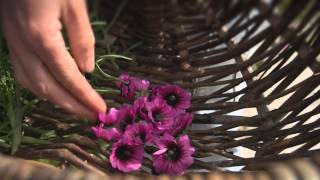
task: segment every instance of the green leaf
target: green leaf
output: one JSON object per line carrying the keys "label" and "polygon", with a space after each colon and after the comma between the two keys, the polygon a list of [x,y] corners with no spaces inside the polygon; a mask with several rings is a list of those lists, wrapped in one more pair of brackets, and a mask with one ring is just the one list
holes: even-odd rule
{"label": "green leaf", "polygon": [[102,21],[93,21],[95,22],[91,22],[91,26],[105,26],[108,24],[106,22]]}
{"label": "green leaf", "polygon": [[22,143],[25,144],[45,144],[43,145],[48,144],[52,144],[52,142],[47,140],[40,139],[28,136],[23,136],[22,139]]}
{"label": "green leaf", "polygon": [[8,54],[0,50],[0,105],[5,112],[5,120],[3,121],[9,122],[10,126],[10,131],[8,131],[8,135],[11,137],[8,141],[11,145],[11,154],[14,154],[17,150],[21,142],[22,132],[22,120],[24,115],[25,109],[22,104],[21,99],[21,94],[22,90],[18,84],[15,81],[13,77],[9,62]]}
{"label": "green leaf", "polygon": [[96,88],[95,90],[101,94],[119,94],[120,92],[120,90],[118,89],[104,88]]}
{"label": "green leaf", "polygon": [[53,130],[47,131],[46,129],[46,132],[41,135],[40,139],[46,140],[49,139],[56,137],[56,132]]}
{"label": "green leaf", "polygon": [[9,113],[10,113],[8,118],[9,118],[11,126],[12,137],[12,141],[11,154],[15,154],[15,153],[18,149],[21,143],[22,133],[22,123],[23,115],[24,113],[23,108],[16,108],[15,111],[13,110],[14,107],[11,108],[13,109],[9,111]]}

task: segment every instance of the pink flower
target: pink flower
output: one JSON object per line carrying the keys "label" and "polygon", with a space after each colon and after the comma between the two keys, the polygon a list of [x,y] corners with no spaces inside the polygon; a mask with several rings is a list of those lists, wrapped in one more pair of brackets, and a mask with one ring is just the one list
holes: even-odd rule
{"label": "pink flower", "polygon": [[181,136],[177,142],[174,137],[170,135],[166,134],[161,138],[156,143],[159,149],[159,150],[154,153],[153,154],[153,165],[157,173],[167,173],[171,175],[182,175],[187,168],[193,163],[193,158],[192,156],[195,150],[194,149],[190,144],[190,143],[189,139],[187,135]]}
{"label": "pink flower", "polygon": [[128,125],[133,124],[136,118],[136,114],[135,110],[132,106],[128,105],[125,105],[119,110],[118,115],[118,123],[116,125],[117,129],[121,132],[125,132],[126,129]]}
{"label": "pink flower", "polygon": [[193,117],[192,113],[188,113],[181,111],[177,113],[174,119],[173,124],[170,130],[166,131],[170,134],[175,136],[179,134],[184,130],[190,125],[191,125]]}
{"label": "pink flower", "polygon": [[100,125],[95,127],[93,127],[91,128],[93,132],[97,138],[100,138],[108,142],[109,141],[116,141],[120,139],[121,135],[121,133],[115,128],[111,128],[105,129],[103,124],[101,122]]}
{"label": "pink flower", "polygon": [[154,139],[153,128],[153,126],[152,125],[145,122],[140,122],[142,123],[138,123],[131,125],[129,125],[124,135],[124,136],[129,138],[133,140],[135,142],[142,144],[150,142]]}
{"label": "pink flower", "polygon": [[107,114],[103,113],[99,113],[98,116],[100,122],[106,124],[104,125],[112,126],[110,125],[115,125],[118,121],[119,120],[118,117],[119,110],[115,109],[116,108],[111,108],[109,112]]}
{"label": "pink flower", "polygon": [[121,95],[131,101],[133,101],[135,96],[135,94],[137,91],[141,91],[146,90],[149,88],[149,81],[133,77],[125,73],[120,75],[120,79],[121,81],[116,85],[119,87],[121,91]]}
{"label": "pink flower", "polygon": [[144,152],[144,148],[143,145],[132,142],[127,139],[125,139],[113,144],[112,151],[112,152],[110,156],[110,160],[112,167],[117,169],[123,172],[129,172],[137,170],[141,167]]}
{"label": "pink flower", "polygon": [[160,98],[156,98],[151,102],[146,105],[146,107],[148,111],[148,120],[152,122],[154,126],[156,131],[160,132],[160,133],[170,129],[173,123],[174,113],[170,107],[161,99]]}
{"label": "pink flower", "polygon": [[147,97],[145,96],[141,96],[143,97],[140,97],[136,100],[135,101],[133,105],[133,109],[134,107],[136,114],[137,112],[136,117],[136,122],[143,120],[147,120],[148,118],[148,112],[149,112],[147,108],[147,104],[149,103]]}
{"label": "pink flower", "polygon": [[160,86],[153,89],[153,97],[157,97],[157,96],[161,98],[170,106],[175,109],[183,109],[183,110],[187,109],[191,107],[191,94],[178,86],[174,85],[167,85],[163,86]]}

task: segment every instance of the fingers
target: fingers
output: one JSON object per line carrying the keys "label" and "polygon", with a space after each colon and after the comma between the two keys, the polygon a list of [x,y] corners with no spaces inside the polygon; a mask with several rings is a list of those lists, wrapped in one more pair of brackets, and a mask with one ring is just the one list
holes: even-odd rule
{"label": "fingers", "polygon": [[[73,54],[76,58],[76,62],[71,56],[67,50],[61,32],[61,25],[60,21],[61,15],[67,8],[59,3],[65,4],[69,2],[63,0],[59,1],[43,0],[44,1],[28,0],[22,1],[16,5],[14,0],[9,3],[11,8],[16,10],[10,15],[7,5],[1,16],[7,32],[6,38],[12,45],[11,49],[16,52],[13,58],[16,63],[23,67],[23,71],[19,70],[26,75],[15,75],[18,76],[26,76],[23,81],[21,77],[19,81],[24,82],[25,86],[38,95],[51,101],[73,112],[82,112],[82,114],[88,114],[88,112],[84,113],[84,111],[101,112],[106,112],[106,106],[104,101],[89,84],[81,73],[78,67],[90,71],[90,66],[87,62],[93,62],[93,49],[91,50],[89,43],[93,47],[94,42],[93,36],[89,36],[93,39],[87,38],[82,34],[89,34],[90,28],[89,24],[83,25],[78,18],[83,16],[86,13],[72,16],[77,18],[67,18],[66,20],[78,20],[77,25],[68,27],[69,35],[73,35],[71,30],[79,31],[76,28],[82,29],[89,28],[79,35],[71,37]],[[81,1],[84,13],[85,11],[85,4]],[[83,48],[77,51],[77,46]],[[82,66],[80,62],[86,62]],[[19,67],[15,64],[15,70]],[[88,60],[91,56],[92,61]],[[77,40],[81,40],[80,44]],[[80,8],[75,6],[73,8]]]}
{"label": "fingers", "polygon": [[[90,119],[95,119],[96,117],[95,113],[85,107],[80,103],[64,89],[60,85],[51,75],[46,68],[38,58],[23,46],[21,42],[15,40],[14,42],[20,43],[17,45],[15,45],[15,50],[10,49],[11,59],[12,64],[15,72],[15,75],[19,83],[20,83],[34,93],[44,99],[47,99],[52,102],[58,105],[68,111]],[[8,43],[12,44],[12,40]]]}
{"label": "fingers", "polygon": [[67,4],[63,6],[64,8],[62,11],[62,18],[65,28],[67,32],[69,41],[71,46],[72,54],[81,71],[86,72],[92,72],[94,69],[94,41],[95,43],[94,37],[87,14],[86,5],[84,0],[69,0],[64,2]]}
{"label": "fingers", "polygon": [[31,86],[30,88],[28,81],[27,76],[23,69],[17,60],[17,56],[13,52],[12,50],[10,53],[10,58],[13,70],[14,70],[14,74],[15,78],[19,84],[23,87],[31,90]]}
{"label": "fingers", "polygon": [[86,106],[87,106],[95,112],[106,112],[106,107],[105,102],[91,86],[80,72],[76,63],[67,50],[61,33],[59,29],[55,28],[50,29],[46,29],[46,33],[39,32],[40,27],[34,26],[37,28],[27,29],[25,33],[28,37],[26,41],[26,45],[32,48],[41,61],[45,64],[57,81],[71,93],[81,102]]}

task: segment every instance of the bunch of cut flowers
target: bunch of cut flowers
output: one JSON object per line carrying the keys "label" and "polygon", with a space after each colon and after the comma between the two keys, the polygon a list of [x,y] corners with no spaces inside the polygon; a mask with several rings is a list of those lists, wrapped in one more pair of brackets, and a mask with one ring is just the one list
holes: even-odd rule
{"label": "bunch of cut flowers", "polygon": [[181,175],[193,162],[193,156],[194,150],[187,135],[183,134],[185,129],[191,124],[193,117],[192,113],[186,111],[191,105],[191,97],[190,93],[178,86],[169,84],[165,85],[153,86],[146,80],[141,79],[122,73],[117,84],[121,92],[121,96],[127,99],[131,103],[122,105],[119,109],[111,108],[108,113],[98,114],[99,124],[92,129],[96,137],[112,144],[112,149],[109,158],[112,167],[120,171],[125,172],[138,171],[141,167],[147,145],[158,149],[152,153],[153,170],[157,173],[165,173],[173,175]]}

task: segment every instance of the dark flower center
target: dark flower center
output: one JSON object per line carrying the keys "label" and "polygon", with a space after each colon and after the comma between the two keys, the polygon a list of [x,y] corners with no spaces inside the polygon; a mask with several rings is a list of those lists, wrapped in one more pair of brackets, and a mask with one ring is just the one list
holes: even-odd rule
{"label": "dark flower center", "polygon": [[122,84],[126,87],[129,87],[130,85],[130,83],[126,81],[127,82],[125,82]]}
{"label": "dark flower center", "polygon": [[144,106],[138,113],[136,120],[136,122],[141,122],[139,121],[144,120],[143,116],[144,118],[148,112],[148,111]]}
{"label": "dark flower center", "polygon": [[120,122],[119,127],[121,131],[125,131],[126,127],[130,124],[132,124],[133,119],[128,115],[121,121]]}
{"label": "dark flower center", "polygon": [[175,161],[180,159],[182,153],[180,147],[176,144],[172,144],[168,146],[168,149],[166,155],[166,159],[171,161]]}
{"label": "dark flower center", "polygon": [[145,142],[146,134],[143,132],[139,134],[139,138],[140,138],[142,142]]}
{"label": "dark flower center", "polygon": [[124,93],[123,90],[128,89],[129,89],[129,83],[123,83],[122,86],[121,91],[122,95]]}
{"label": "dark flower center", "polygon": [[139,113],[138,113],[135,119],[136,124],[137,123],[143,120],[142,115]]}
{"label": "dark flower center", "polygon": [[135,138],[139,138],[142,142],[145,142],[146,134],[145,132],[136,132],[134,135]]}
{"label": "dark flower center", "polygon": [[157,122],[161,121],[163,119],[162,112],[161,114],[160,110],[156,110],[151,114],[153,115],[153,119]]}
{"label": "dark flower center", "polygon": [[166,100],[167,104],[174,107],[175,106],[178,104],[180,99],[178,95],[172,93],[167,95],[166,95],[164,99]]}
{"label": "dark flower center", "polygon": [[116,157],[121,160],[125,161],[126,160],[130,160],[132,153],[130,149],[127,145],[124,145],[120,147],[116,150]]}
{"label": "dark flower center", "polygon": [[148,114],[148,111],[144,106],[141,110],[142,113],[144,114]]}

